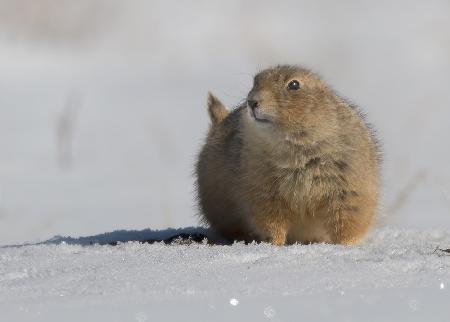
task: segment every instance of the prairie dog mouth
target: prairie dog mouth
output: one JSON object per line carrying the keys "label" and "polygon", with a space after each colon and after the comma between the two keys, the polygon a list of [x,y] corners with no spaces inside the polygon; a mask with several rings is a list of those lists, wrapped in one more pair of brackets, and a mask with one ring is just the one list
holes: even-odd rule
{"label": "prairie dog mouth", "polygon": [[261,112],[259,107],[251,107],[247,105],[247,108],[249,112],[250,117],[256,121],[258,122],[265,123],[269,123],[271,122],[269,118]]}

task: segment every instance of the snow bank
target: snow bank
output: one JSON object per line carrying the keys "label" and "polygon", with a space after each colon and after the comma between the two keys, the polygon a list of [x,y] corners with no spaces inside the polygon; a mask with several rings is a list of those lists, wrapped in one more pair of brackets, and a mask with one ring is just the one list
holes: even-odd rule
{"label": "snow bank", "polygon": [[450,248],[450,231],[384,230],[375,231],[362,246],[348,247],[322,244],[276,247],[266,244],[235,244],[231,246],[213,246],[201,243],[188,245],[143,244],[138,242],[120,243],[116,246],[87,246],[64,243],[0,248],[0,321],[78,321],[82,318],[100,321],[156,321],[167,320],[200,321],[212,320],[227,321],[232,320],[317,321],[332,317],[334,321],[424,321],[446,321],[450,312],[450,255],[437,249]]}

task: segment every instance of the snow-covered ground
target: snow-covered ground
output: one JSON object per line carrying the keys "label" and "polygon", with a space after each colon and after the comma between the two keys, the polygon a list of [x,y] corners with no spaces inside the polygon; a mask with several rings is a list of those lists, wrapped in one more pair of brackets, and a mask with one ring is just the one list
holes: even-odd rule
{"label": "snow-covered ground", "polygon": [[[122,243],[116,246],[95,245],[85,246],[53,240],[44,245],[0,248],[0,321],[179,321],[409,321],[448,321],[450,314],[450,254],[437,250],[450,246],[450,232],[430,231],[405,231],[384,229],[374,232],[362,246],[348,247],[320,244],[277,247],[266,244],[236,244],[229,246],[199,244],[181,245]],[[145,237],[134,232],[136,238]],[[149,238],[155,235],[147,232]]]}

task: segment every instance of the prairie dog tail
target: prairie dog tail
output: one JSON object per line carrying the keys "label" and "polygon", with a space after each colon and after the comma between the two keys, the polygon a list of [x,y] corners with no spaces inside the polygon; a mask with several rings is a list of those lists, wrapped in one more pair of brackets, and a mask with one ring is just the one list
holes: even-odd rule
{"label": "prairie dog tail", "polygon": [[208,106],[208,111],[212,124],[212,126],[215,126],[219,124],[229,113],[229,112],[225,105],[216,97],[210,92],[208,94],[208,98],[207,102]]}

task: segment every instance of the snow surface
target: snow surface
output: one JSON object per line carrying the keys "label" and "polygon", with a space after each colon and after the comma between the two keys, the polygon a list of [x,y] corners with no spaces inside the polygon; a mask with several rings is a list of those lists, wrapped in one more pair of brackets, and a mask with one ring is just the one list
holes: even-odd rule
{"label": "snow surface", "polygon": [[[39,245],[4,247],[0,249],[0,321],[110,321],[322,321],[326,320],[341,321],[447,321],[450,314],[450,255],[438,249],[450,248],[450,232],[382,229],[373,233],[362,246],[353,247],[319,244],[278,247],[267,244],[235,244],[228,246],[193,243],[189,245],[156,243],[145,244],[134,241],[120,243],[116,246],[102,245],[82,246],[89,244],[87,239],[62,241],[55,239]],[[129,240],[155,237],[155,232],[129,232]],[[123,232],[109,235],[112,239],[103,238],[100,242],[109,242],[116,236],[124,236]],[[174,233],[162,231],[158,236]]]}

